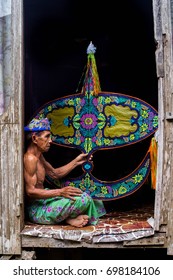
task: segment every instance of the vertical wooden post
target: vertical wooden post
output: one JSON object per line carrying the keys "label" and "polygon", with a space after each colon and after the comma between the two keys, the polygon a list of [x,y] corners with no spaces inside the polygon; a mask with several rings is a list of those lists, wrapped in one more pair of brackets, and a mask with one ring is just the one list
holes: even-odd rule
{"label": "vertical wooden post", "polygon": [[23,5],[23,0],[12,0],[12,25],[11,29],[12,33],[11,35],[12,41],[11,61],[12,69],[11,94],[10,103],[1,117],[0,115],[0,201],[1,206],[0,211],[1,218],[0,223],[0,237],[1,235],[0,254],[21,254],[21,244],[20,235],[22,218],[23,188],[23,108],[23,55],[22,51],[23,41],[23,36],[22,23],[23,13],[22,9]]}
{"label": "vertical wooden post", "polygon": [[158,138],[158,155],[157,178],[155,210],[155,230],[159,230],[159,225],[167,225],[167,242],[168,254],[173,255],[173,74],[172,35],[171,10],[173,6],[173,0],[153,0],[154,22],[155,32],[155,37],[157,44],[156,59],[158,82],[159,123]]}
{"label": "vertical wooden post", "polygon": [[164,24],[165,30],[165,51],[164,49],[165,55],[165,95],[166,117],[166,123],[165,127],[166,137],[165,161],[165,178],[168,178],[167,185],[168,187],[167,198],[165,201],[165,208],[167,208],[168,216],[168,229],[167,242],[168,240],[167,251],[168,255],[173,255],[173,41],[172,43],[173,37],[173,0],[167,0],[165,6],[165,13],[166,23]]}
{"label": "vertical wooden post", "polygon": [[156,183],[157,181],[155,200],[155,212],[154,210],[155,223],[154,225],[156,230],[158,231],[160,226],[161,212],[162,189],[163,180],[163,161],[164,139],[164,133],[163,135],[164,127],[164,121],[163,92],[163,88],[164,66],[164,61],[163,46],[162,29],[161,8],[161,1],[159,0],[153,0],[153,13],[154,29],[154,33],[156,44],[156,50],[155,54],[156,60],[156,69],[158,80],[158,111],[159,115],[158,136],[159,141],[158,142],[158,153],[157,158],[158,156],[157,165],[157,178]]}

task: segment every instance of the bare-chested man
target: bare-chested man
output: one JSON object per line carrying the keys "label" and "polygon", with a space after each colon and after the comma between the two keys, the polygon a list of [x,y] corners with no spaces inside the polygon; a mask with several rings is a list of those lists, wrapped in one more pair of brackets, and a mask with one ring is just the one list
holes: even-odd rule
{"label": "bare-chested man", "polygon": [[30,220],[35,223],[44,224],[57,224],[63,221],[67,224],[77,227],[82,227],[88,224],[97,224],[99,217],[105,214],[105,209],[102,201],[95,201],[86,193],[77,188],[70,186],[54,189],[44,189],[44,182],[46,174],[54,179],[61,179],[69,173],[76,167],[83,164],[87,159],[88,155],[83,153],[79,155],[73,160],[64,166],[57,168],[53,168],[52,165],[45,160],[43,153],[48,151],[52,142],[51,138],[50,125],[48,119],[37,120],[39,119],[33,119],[28,126],[25,127],[25,131],[28,132],[28,138],[29,144],[26,152],[24,156],[24,170],[25,188],[28,199],[28,212]]}

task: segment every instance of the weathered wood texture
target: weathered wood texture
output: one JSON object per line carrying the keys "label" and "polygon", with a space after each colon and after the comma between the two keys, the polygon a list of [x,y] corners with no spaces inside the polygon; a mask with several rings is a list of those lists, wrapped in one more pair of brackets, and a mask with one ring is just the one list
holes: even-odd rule
{"label": "weathered wood texture", "polygon": [[158,101],[159,109],[158,152],[157,181],[155,211],[155,229],[159,231],[159,226],[163,224],[167,224],[168,230],[167,229],[168,239],[168,254],[173,254],[173,215],[173,141],[173,71],[172,42],[171,8],[173,5],[173,0],[153,0],[154,27],[155,39],[157,43],[156,59],[158,82]]}
{"label": "weathered wood texture", "polygon": [[110,243],[98,243],[80,242],[64,240],[57,240],[53,238],[32,237],[28,236],[22,236],[22,247],[25,248],[76,248],[80,247],[93,248],[122,248],[129,247],[127,248],[138,247],[149,247],[147,246],[154,248],[159,247],[164,248],[165,244],[166,244],[165,239],[166,238],[165,233],[156,233],[156,235],[151,237],[148,237],[131,241],[118,242]]}
{"label": "weathered wood texture", "polygon": [[157,181],[155,201],[155,211],[154,215],[155,219],[155,230],[159,230],[159,228],[161,221],[161,216],[163,216],[161,205],[162,201],[163,187],[163,163],[164,139],[164,103],[163,99],[164,83],[164,60],[163,45],[162,22],[162,9],[161,5],[162,1],[160,0],[153,0],[153,15],[154,29],[154,33],[156,45],[156,49],[155,53],[156,59],[156,69],[158,80],[158,111],[159,115],[158,138],[158,152],[157,177]]}
{"label": "weathered wood texture", "polygon": [[23,164],[22,156],[23,148],[23,115],[22,111],[23,104],[22,95],[22,83],[23,79],[22,75],[23,71],[22,66],[22,25],[21,21],[22,17],[22,12],[23,0],[12,0],[12,54],[11,58],[12,68],[12,78],[11,91],[12,91],[10,103],[4,114],[0,118],[0,197],[1,201],[0,214],[1,218],[0,223],[0,254],[21,254],[21,241],[20,236],[22,215],[23,191],[23,170],[22,172]]}
{"label": "weathered wood texture", "polygon": [[136,240],[129,241],[125,241],[124,243],[124,247],[135,247],[133,246],[137,247],[141,247],[142,246],[155,248],[156,247],[161,247],[161,248],[166,246],[166,237],[165,233],[157,233],[152,237],[148,237]]}
{"label": "weathered wood texture", "polygon": [[168,122],[167,134],[168,150],[167,154],[168,153],[170,160],[170,176],[169,183],[168,188],[169,186],[168,197],[168,202],[167,206],[168,212],[168,247],[167,251],[168,255],[173,255],[173,40],[172,42],[173,36],[173,0],[169,0],[171,1],[168,1],[168,5],[169,29],[170,34],[169,35],[170,44],[169,45],[169,56],[166,58],[170,61],[169,62],[170,67],[166,70],[168,70],[168,79],[169,83],[168,92],[168,100],[167,104],[168,108],[168,112],[172,115],[172,118],[170,122]]}

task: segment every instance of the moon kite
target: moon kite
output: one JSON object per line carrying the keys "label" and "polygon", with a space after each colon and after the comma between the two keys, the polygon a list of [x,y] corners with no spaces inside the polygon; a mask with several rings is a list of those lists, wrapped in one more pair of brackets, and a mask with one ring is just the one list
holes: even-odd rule
{"label": "moon kite", "polygon": [[[92,154],[98,150],[107,149],[114,149],[133,144],[143,140],[155,133],[158,127],[158,113],[153,107],[141,99],[120,93],[106,92],[101,91],[100,85],[94,53],[95,53],[95,48],[91,42],[87,50],[88,57],[87,60],[87,67],[84,81],[81,93],[70,95],[50,101],[41,108],[39,110],[34,117],[39,119],[48,117],[51,125],[52,140],[54,144],[76,148],[85,153]],[[144,158],[137,168],[129,175],[119,180],[113,181],[102,181],[92,176],[93,164],[89,161],[83,164],[83,174],[76,178],[63,182],[64,186],[69,185],[75,186],[88,193],[94,199],[110,200],[122,198],[134,192],[142,186],[150,173],[151,165],[150,153],[148,151]]]}

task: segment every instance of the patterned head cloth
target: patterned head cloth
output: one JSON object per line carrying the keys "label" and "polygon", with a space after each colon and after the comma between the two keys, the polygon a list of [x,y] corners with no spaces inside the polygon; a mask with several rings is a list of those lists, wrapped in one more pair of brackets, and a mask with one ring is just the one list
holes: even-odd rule
{"label": "patterned head cloth", "polygon": [[28,125],[24,127],[24,131],[33,132],[46,131],[50,131],[50,124],[48,119],[46,118],[42,119],[38,119],[34,118]]}

